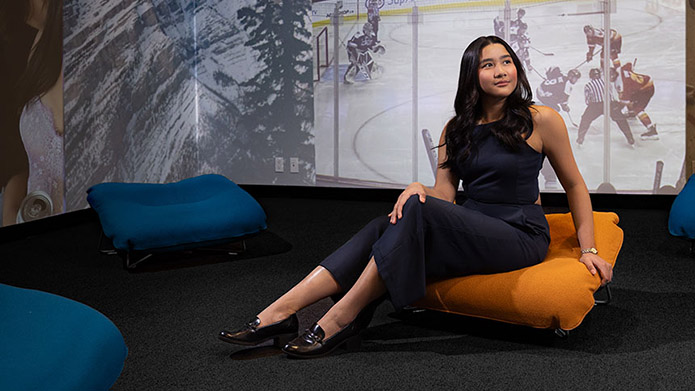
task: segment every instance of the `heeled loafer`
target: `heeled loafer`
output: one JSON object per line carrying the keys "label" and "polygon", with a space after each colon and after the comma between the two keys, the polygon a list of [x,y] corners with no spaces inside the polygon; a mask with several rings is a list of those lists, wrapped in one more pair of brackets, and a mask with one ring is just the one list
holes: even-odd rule
{"label": "heeled loafer", "polygon": [[291,316],[281,321],[259,328],[260,323],[260,319],[256,318],[248,322],[245,326],[238,330],[231,332],[223,329],[217,337],[224,342],[241,345],[253,346],[272,339],[274,340],[274,346],[281,347],[285,345],[291,340],[298,337],[299,322],[296,314],[292,314]]}
{"label": "heeled loafer", "polygon": [[326,356],[342,345],[349,350],[357,349],[361,342],[359,334],[359,330],[354,321],[327,340],[325,337],[325,333],[321,327],[316,323],[303,334],[291,341],[281,349],[290,356],[300,358],[316,358]]}

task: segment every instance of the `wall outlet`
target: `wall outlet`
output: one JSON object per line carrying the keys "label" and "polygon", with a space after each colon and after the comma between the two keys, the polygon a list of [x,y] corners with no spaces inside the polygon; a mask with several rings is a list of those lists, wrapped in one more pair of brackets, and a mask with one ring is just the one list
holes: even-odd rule
{"label": "wall outlet", "polygon": [[299,162],[298,157],[290,157],[290,173],[298,173],[299,171]]}
{"label": "wall outlet", "polygon": [[279,172],[278,173],[284,172],[284,158],[282,157],[275,157],[275,172]]}

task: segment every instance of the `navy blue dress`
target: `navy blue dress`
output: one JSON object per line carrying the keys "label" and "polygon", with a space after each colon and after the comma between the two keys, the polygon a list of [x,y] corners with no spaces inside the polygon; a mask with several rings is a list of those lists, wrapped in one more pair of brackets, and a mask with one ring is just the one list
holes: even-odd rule
{"label": "navy blue dress", "polygon": [[398,309],[408,305],[423,297],[427,280],[477,274],[499,273],[519,269],[539,263],[545,258],[550,240],[548,224],[542,206],[535,204],[539,194],[538,177],[545,156],[524,143],[515,151],[511,151],[498,141],[489,129],[491,123],[476,126],[473,134],[478,149],[459,171],[463,173],[461,179],[466,200],[459,205],[428,196],[423,204],[415,194],[404,205],[402,218],[392,225],[386,215],[373,220],[320,264],[330,271],[345,292],[350,289],[373,256],[394,307]]}

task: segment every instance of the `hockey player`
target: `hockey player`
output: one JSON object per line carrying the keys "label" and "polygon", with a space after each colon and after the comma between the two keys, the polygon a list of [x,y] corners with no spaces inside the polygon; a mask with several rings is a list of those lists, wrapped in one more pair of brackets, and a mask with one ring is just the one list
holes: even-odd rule
{"label": "hockey player", "polygon": [[[571,69],[565,76],[561,71],[559,67],[555,66],[547,70],[546,74],[546,78],[536,90],[536,95],[542,104],[552,108],[557,111],[562,110],[569,113],[570,109],[567,103],[572,87],[581,77],[581,73],[576,69]],[[556,175],[554,171],[545,159],[541,172],[545,180],[545,189],[555,189],[559,188]]]}
{"label": "hockey player", "polygon": [[[533,68],[531,67],[529,50],[530,46],[530,39],[527,33],[528,26],[522,19],[525,15],[526,11],[522,8],[517,11],[517,18],[510,21],[510,26],[509,31],[510,33],[508,42],[521,61],[527,71],[531,71]],[[504,21],[500,19],[497,15],[493,20],[493,26],[495,35],[505,40],[504,34],[505,30]]]}
{"label": "hockey player", "polygon": [[496,16],[493,20],[493,24],[494,34],[499,37],[503,39],[505,39],[504,34],[504,21],[500,20],[499,16]]}
{"label": "hockey player", "polygon": [[517,24],[521,24],[521,23],[525,24],[522,19],[525,15],[526,13],[525,9],[521,8],[520,7],[517,11],[517,18],[516,20]]}
{"label": "hockey player", "polygon": [[649,116],[645,111],[647,105],[654,94],[655,90],[653,80],[647,75],[637,73],[633,71],[633,64],[628,62],[619,69],[619,72],[611,68],[611,78],[614,82],[617,91],[619,95],[620,103],[624,105],[622,109],[622,113],[627,116],[631,116],[635,115],[645,127],[648,130],[639,137],[644,140],[655,140],[659,139],[655,124],[653,124]]}
{"label": "hockey player", "polygon": [[536,90],[536,95],[541,103],[558,111],[562,110],[569,113],[570,109],[567,103],[572,87],[581,77],[581,73],[576,69],[571,69],[565,76],[561,71],[559,67],[555,66],[547,70],[546,74],[546,78]]}
{"label": "hockey player", "polygon": [[362,32],[357,31],[348,42],[347,46],[348,58],[351,64],[355,64],[358,59],[359,54],[365,52],[370,49],[373,49],[376,45],[376,38],[373,32],[373,25],[370,23],[365,23],[362,28]]}
{"label": "hockey player", "polygon": [[[586,84],[584,89],[586,108],[581,118],[578,131],[578,136],[576,141],[578,145],[582,144],[589,127],[595,119],[604,114],[604,84],[601,72],[598,68],[592,68],[589,73],[590,81]],[[610,116],[625,136],[629,145],[634,145],[634,139],[629,125],[625,117],[620,111],[620,105],[616,104],[611,94]]]}
{"label": "hockey player", "polygon": [[[583,29],[586,37],[586,41],[588,46],[588,50],[586,54],[586,62],[592,61],[594,54],[595,48],[597,45],[603,47],[604,39],[604,29],[596,28],[590,25],[585,25]],[[610,31],[610,57],[615,68],[620,67],[620,61],[618,56],[621,51],[622,41],[622,37],[616,30],[612,29]]]}
{"label": "hockey player", "polygon": [[380,19],[381,21],[380,14],[378,0],[368,0],[367,7],[368,22],[372,25],[373,29],[374,36],[377,43],[379,42],[378,38],[379,24]]}
{"label": "hockey player", "polygon": [[351,68],[356,67],[359,71],[359,65],[358,63],[360,55],[371,49],[374,49],[376,45],[376,39],[373,33],[373,27],[371,23],[368,22],[363,25],[362,32],[357,31],[348,42],[347,47],[348,59],[350,63],[344,75],[344,82],[348,84],[352,83],[347,78],[348,73],[350,72]]}
{"label": "hockey player", "polygon": [[[515,34],[510,35],[510,45],[517,55],[527,71],[532,71],[533,69],[530,62],[530,55],[529,51],[530,45],[530,39],[527,34],[527,24],[522,22],[521,22],[515,26]],[[510,27],[510,33],[512,30]]]}
{"label": "hockey player", "polygon": [[[510,20],[510,41],[513,40],[513,36],[518,34],[518,29],[523,26],[524,30],[527,30],[528,26],[522,19],[525,16],[526,12],[523,8],[519,8],[517,12],[517,18],[513,20]],[[493,26],[495,35],[505,40],[505,22],[498,17],[500,16],[496,16],[493,20]]]}

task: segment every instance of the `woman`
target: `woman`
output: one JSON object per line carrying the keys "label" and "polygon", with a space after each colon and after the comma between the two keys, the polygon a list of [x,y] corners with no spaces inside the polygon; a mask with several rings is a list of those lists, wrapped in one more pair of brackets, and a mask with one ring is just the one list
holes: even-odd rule
{"label": "woman", "polygon": [[[550,238],[548,225],[539,201],[538,176],[545,155],[550,161],[567,193],[582,252],[580,260],[592,274],[600,273],[603,285],[612,279],[612,266],[595,253],[592,210],[588,191],[574,160],[565,126],[559,114],[550,108],[532,105],[530,87],[518,58],[503,40],[494,35],[473,40],[463,55],[455,104],[456,115],[447,124],[442,134],[439,149],[439,166],[434,186],[430,188],[414,182],[402,192],[389,215],[372,221],[293,288],[258,314],[257,318],[238,331],[221,331],[219,338],[230,343],[252,345],[271,339],[279,344],[292,338],[282,349],[290,356],[308,358],[326,355],[339,346],[354,340],[366,325],[372,304],[386,293],[397,309],[424,297],[426,278],[444,278],[472,274],[504,272],[537,264],[545,258]],[[335,305],[305,333],[298,337],[298,323],[295,313],[301,308],[331,295],[342,295]],[[454,203],[459,181],[463,182],[467,200],[459,205]]]}
{"label": "woman", "polygon": [[6,184],[3,200],[3,226],[15,223],[23,199],[29,194],[29,198],[38,198],[44,200],[41,205],[49,210],[33,210],[27,218],[34,216],[43,216],[64,210],[64,162],[63,139],[63,112],[62,37],[62,0],[26,0],[16,4],[13,9],[15,15],[34,31],[35,35],[24,70],[13,88],[14,95],[12,108],[20,115],[19,129],[28,160],[28,169]]}

